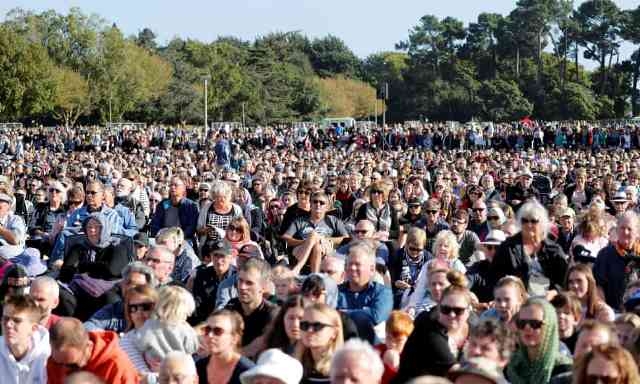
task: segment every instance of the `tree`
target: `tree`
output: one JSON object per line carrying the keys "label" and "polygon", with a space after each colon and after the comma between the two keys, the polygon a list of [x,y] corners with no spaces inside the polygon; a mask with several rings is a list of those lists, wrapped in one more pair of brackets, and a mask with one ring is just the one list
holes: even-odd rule
{"label": "tree", "polygon": [[88,82],[78,73],[66,68],[56,67],[51,74],[55,84],[54,105],[54,117],[59,120],[63,121],[66,127],[74,126],[78,118],[90,110],[91,104]]}
{"label": "tree", "polygon": [[156,41],[155,43],[156,35],[150,28],[145,28],[140,31],[135,39],[137,45],[150,51],[155,51],[157,47]]}
{"label": "tree", "polygon": [[360,61],[356,55],[349,48],[341,38],[331,35],[325,37],[314,39],[310,47],[309,58],[313,67],[317,74],[324,77],[338,74],[342,74],[348,77],[356,77],[359,71]]}
{"label": "tree", "polygon": [[[636,8],[637,9],[625,11],[623,15],[623,19],[622,36],[631,42],[636,45],[640,45],[640,6]],[[640,107],[638,99],[639,94],[638,87],[638,83],[640,79],[640,49],[636,49],[631,58],[632,64],[631,108],[633,116],[638,116],[640,113]]]}
{"label": "tree", "polygon": [[359,119],[363,119],[374,115],[376,108],[379,114],[384,113],[384,102],[381,100],[376,100],[375,89],[362,81],[346,78],[339,74],[338,76],[329,78],[318,78],[318,83],[320,95],[321,108],[328,117],[344,117],[349,116]]}
{"label": "tree", "polygon": [[482,82],[479,92],[479,97],[481,101],[483,116],[493,121],[514,121],[531,114],[533,110],[533,106],[528,100],[523,97],[522,93],[515,82],[499,79]]}

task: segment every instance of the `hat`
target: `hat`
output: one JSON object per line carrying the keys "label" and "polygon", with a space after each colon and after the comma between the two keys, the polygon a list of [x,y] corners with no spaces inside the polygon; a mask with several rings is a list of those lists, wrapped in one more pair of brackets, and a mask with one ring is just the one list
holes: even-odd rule
{"label": "hat", "polygon": [[416,198],[413,198],[408,201],[408,205],[409,207],[416,206],[421,206],[421,202],[420,199]]}
{"label": "hat", "polygon": [[518,175],[518,177],[522,177],[525,176],[531,178],[533,178],[533,174],[532,173],[529,169],[525,168],[523,169],[522,169]]}
{"label": "hat", "polygon": [[267,350],[260,355],[256,365],[252,368],[244,372],[240,376],[240,380],[242,384],[251,384],[253,378],[261,376],[267,377],[279,380],[285,384],[298,384],[302,378],[303,372],[303,368],[300,362],[293,357],[288,355],[276,348],[272,348]]}
{"label": "hat", "polygon": [[611,200],[613,202],[627,202],[628,200],[625,192],[623,191],[617,191]]}
{"label": "hat", "polygon": [[147,234],[143,232],[140,232],[135,235],[133,239],[135,245],[146,247],[149,247],[149,239]]}
{"label": "hat", "polygon": [[7,269],[4,277],[3,284],[6,287],[10,286],[13,287],[20,287],[18,288],[26,287],[30,285],[30,280],[26,270],[22,265],[18,264],[14,264]]}
{"label": "hat", "polygon": [[495,384],[506,384],[507,382],[504,378],[500,368],[496,362],[484,357],[475,357],[477,358],[472,358],[462,364],[460,367],[449,372],[448,376],[453,382],[459,377],[465,375],[469,375],[485,379]]}
{"label": "hat", "polygon": [[506,239],[506,233],[501,230],[491,230],[487,235],[484,241],[483,241],[479,244],[488,245],[498,245],[505,241]]}
{"label": "hat", "polygon": [[210,184],[205,182],[201,182],[198,187],[199,190],[202,189],[210,190],[211,189],[211,185]]}
{"label": "hat", "polygon": [[9,180],[7,176],[5,175],[0,175],[0,183],[9,184]]}
{"label": "hat", "polygon": [[434,199],[429,199],[425,204],[425,210],[432,210],[430,209],[438,210],[441,208],[441,204],[438,200]]}
{"label": "hat", "polygon": [[559,217],[567,217],[565,216],[571,217],[575,217],[575,212],[572,208],[568,207],[564,209],[563,209],[558,216]]}
{"label": "hat", "polygon": [[280,173],[284,171],[284,165],[282,164],[276,164],[275,168],[275,172],[276,172]]}
{"label": "hat", "polygon": [[233,252],[229,244],[225,241],[220,241],[216,242],[210,246],[210,248],[208,254],[214,254],[218,253],[219,254],[229,255]]}
{"label": "hat", "polygon": [[41,275],[47,271],[47,268],[42,261],[40,255],[40,251],[35,248],[26,248],[23,253],[11,259],[11,261],[15,264],[23,266],[26,272],[29,277],[35,277]]}
{"label": "hat", "polygon": [[0,193],[0,201],[3,201],[8,203],[11,204],[13,203],[13,200],[11,196],[7,194],[3,193]]}
{"label": "hat", "polygon": [[503,224],[506,220],[505,214],[504,214],[503,210],[499,207],[492,207],[488,209],[487,213],[487,217],[495,217],[495,216],[499,217],[499,224]]}

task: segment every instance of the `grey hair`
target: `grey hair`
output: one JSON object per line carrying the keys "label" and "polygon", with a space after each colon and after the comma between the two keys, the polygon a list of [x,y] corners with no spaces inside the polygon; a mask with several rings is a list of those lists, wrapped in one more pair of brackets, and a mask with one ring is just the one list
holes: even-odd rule
{"label": "grey hair", "polygon": [[31,284],[32,288],[35,285],[43,285],[46,292],[54,297],[59,297],[59,286],[56,280],[49,276],[40,276],[35,278]]}
{"label": "grey hair", "polygon": [[528,218],[533,217],[539,220],[543,233],[543,238],[546,238],[549,232],[550,228],[550,222],[548,214],[546,209],[536,200],[530,201],[522,205],[517,214],[517,227],[520,232],[522,229],[522,218]]}
{"label": "grey hair", "polygon": [[134,261],[125,266],[122,272],[122,278],[126,280],[133,273],[139,273],[144,275],[147,282],[151,287],[157,287],[157,282],[154,271],[148,266],[142,262],[138,261]]}
{"label": "grey hair", "polygon": [[185,321],[195,310],[195,302],[191,293],[184,288],[177,286],[165,286],[160,288],[158,294],[159,298],[154,310],[152,317],[168,323],[179,323]]}
{"label": "grey hair", "polygon": [[351,257],[356,253],[360,252],[368,257],[374,266],[376,262],[376,250],[374,246],[371,241],[367,240],[359,240],[350,244],[346,259],[347,263]]}
{"label": "grey hair", "polygon": [[626,221],[629,221],[637,230],[640,226],[640,217],[635,211],[629,210],[623,213],[618,219],[616,223],[617,228],[620,228],[621,224]]}
{"label": "grey hair", "polygon": [[442,377],[432,376],[420,376],[415,378],[408,382],[406,383],[409,384],[451,384],[452,382],[447,379]]}
{"label": "grey hair", "polygon": [[175,262],[175,255],[173,251],[169,248],[163,245],[157,245],[157,244],[153,246],[147,251],[147,254],[158,251],[166,255],[170,255],[173,262]]}
{"label": "grey hair", "polygon": [[197,374],[196,366],[192,356],[184,352],[180,351],[169,351],[163,360],[160,367],[160,375],[162,376],[164,371],[167,369],[167,364],[170,362],[175,362],[187,369],[185,373],[194,378]]}
{"label": "grey hair", "polygon": [[224,198],[231,199],[232,197],[232,189],[227,182],[226,182],[218,180],[212,183],[210,191],[210,197],[213,199],[215,195],[221,195],[226,197]]}
{"label": "grey hair", "polygon": [[368,342],[357,338],[352,338],[346,342],[334,353],[331,364],[330,375],[333,380],[334,373],[334,369],[337,365],[337,362],[345,359],[348,354],[352,354],[365,362],[371,373],[377,379],[376,383],[380,381],[384,372],[384,366],[379,355]]}

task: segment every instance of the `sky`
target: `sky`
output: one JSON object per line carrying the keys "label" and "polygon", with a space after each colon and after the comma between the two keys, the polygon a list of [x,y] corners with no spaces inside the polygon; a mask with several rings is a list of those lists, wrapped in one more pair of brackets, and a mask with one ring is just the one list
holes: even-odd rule
{"label": "sky", "polygon": [[[394,49],[396,43],[407,38],[409,29],[416,24],[421,16],[431,14],[441,17],[453,16],[467,23],[474,21],[481,12],[493,12],[507,15],[515,6],[516,0],[493,0],[489,1],[467,0],[304,0],[180,0],[77,0],[73,1],[53,0],[1,0],[0,13],[2,19],[11,8],[20,7],[38,12],[52,8],[60,13],[65,13],[72,7],[80,7],[84,13],[96,13],[108,21],[113,22],[127,35],[135,34],[145,27],[149,27],[158,37],[158,43],[165,44],[173,37],[194,38],[203,41],[213,41],[219,36],[234,36],[247,40],[276,31],[300,31],[311,37],[320,37],[330,34],[340,37],[361,59],[372,53]],[[637,8],[640,4],[640,0],[613,0],[622,9]],[[625,58],[632,52],[632,46],[625,46],[622,53]]]}

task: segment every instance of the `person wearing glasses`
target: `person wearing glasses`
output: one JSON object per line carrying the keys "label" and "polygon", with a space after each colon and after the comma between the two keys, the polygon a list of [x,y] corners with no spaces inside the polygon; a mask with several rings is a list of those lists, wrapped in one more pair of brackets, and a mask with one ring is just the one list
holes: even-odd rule
{"label": "person wearing glasses", "polygon": [[202,329],[204,340],[204,348],[208,356],[196,362],[196,367],[200,384],[213,384],[218,383],[241,384],[240,374],[256,366],[251,360],[241,354],[241,345],[245,327],[243,319],[237,312],[223,309],[214,311],[208,318],[206,324]]}
{"label": "person wearing glasses", "polygon": [[146,362],[143,355],[136,347],[136,340],[145,322],[150,318],[159,298],[157,290],[149,284],[130,287],[125,293],[124,298],[124,315],[126,326],[124,333],[120,338],[120,346],[127,355],[140,374],[146,376],[150,374],[153,375],[151,368]]}
{"label": "person wearing glasses", "polygon": [[472,205],[471,210],[471,214],[469,222],[469,229],[477,235],[480,241],[484,241],[489,232],[492,228],[488,221],[487,214],[487,204],[482,200],[476,200]]}
{"label": "person wearing glasses", "polygon": [[571,357],[561,353],[557,317],[554,307],[548,302],[541,298],[530,298],[521,308],[516,319],[516,323],[519,345],[510,360],[505,371],[508,380],[514,384],[549,383],[553,378],[571,370],[572,361]]}
{"label": "person wearing glasses", "polygon": [[328,384],[332,358],[335,351],[343,345],[343,339],[341,319],[337,311],[325,304],[321,303],[316,303],[306,308],[300,323],[300,327],[302,334],[301,341],[296,348],[294,355],[301,363],[303,367],[303,375],[302,384],[315,383],[319,384],[324,383]]}
{"label": "person wearing glasses", "polygon": [[413,292],[420,272],[427,261],[433,257],[425,248],[426,244],[426,234],[421,228],[413,227],[409,229],[405,246],[399,250],[389,267],[392,284],[392,288],[394,295],[394,308],[404,308],[408,303],[408,299]]}
{"label": "person wearing glasses", "polygon": [[48,191],[48,201],[36,205],[28,225],[28,230],[30,237],[28,241],[29,245],[38,249],[44,255],[49,255],[54,241],[56,237],[52,237],[52,232],[57,221],[64,217],[65,211],[64,204],[65,206],[67,195],[66,190],[61,183],[56,181],[50,184]]}
{"label": "person wearing glasses", "polygon": [[159,245],[156,245],[150,248],[143,260],[143,263],[152,269],[159,286],[168,285],[174,283],[174,282],[171,276],[175,265],[175,254],[167,247]]}
{"label": "person wearing glasses", "polygon": [[282,237],[287,242],[289,246],[294,248],[293,255],[297,261],[293,269],[297,274],[301,271],[310,272],[319,272],[322,257],[332,251],[333,247],[341,243],[348,235],[347,231],[343,222],[334,216],[325,215],[329,207],[329,200],[324,192],[319,191],[312,194],[311,199],[311,214],[307,217],[301,217],[293,222]]}
{"label": "person wearing glasses", "polygon": [[48,340],[48,333],[46,328],[38,325],[41,314],[40,310],[35,300],[28,296],[10,296],[5,299],[3,306],[1,326],[3,336],[0,336],[0,372],[2,372],[2,383],[15,384],[42,383],[47,382],[46,372],[47,360],[51,351]]}
{"label": "person wearing glasses", "polygon": [[356,215],[356,220],[368,220],[373,223],[375,232],[374,238],[381,241],[387,241],[393,238],[397,238],[399,229],[398,220],[398,215],[394,208],[389,204],[388,199],[389,189],[385,182],[379,180],[371,183],[368,189],[369,201],[360,207]]}
{"label": "person wearing glasses", "polygon": [[[472,301],[471,294],[467,288],[457,282],[444,290],[437,306],[431,310],[422,312],[414,321],[414,329],[407,340],[401,354],[398,372],[391,383],[404,383],[413,378],[423,375],[445,376],[448,371],[458,360],[469,334],[469,326],[468,321],[472,311],[471,305]],[[424,356],[429,356],[428,360]]]}
{"label": "person wearing glasses", "polygon": [[602,345],[596,347],[583,358],[578,361],[574,367],[573,372],[575,383],[593,383],[616,384],[630,384],[640,382],[640,375],[638,371],[638,367],[629,351],[620,346],[608,345]]}
{"label": "person wearing glasses", "polygon": [[484,257],[482,260],[477,261],[468,268],[466,275],[469,280],[469,288],[476,296],[480,303],[488,303],[492,301],[494,297],[493,292],[492,266],[491,265],[498,246],[507,238],[504,232],[498,229],[490,231],[484,241],[479,243],[479,248]]}
{"label": "person wearing glasses", "polygon": [[516,184],[507,188],[505,201],[515,209],[513,210],[518,210],[521,206],[529,200],[532,199],[540,200],[540,191],[532,185],[533,179],[533,174],[529,169],[523,168],[518,175]]}
{"label": "person wearing glasses", "polygon": [[288,206],[282,220],[280,236],[283,237],[286,232],[296,219],[306,217],[310,214],[311,206],[311,202],[310,198],[313,191],[312,183],[305,182],[297,186],[296,193],[296,201],[293,205]]}
{"label": "person wearing glasses", "polygon": [[512,275],[520,278],[531,295],[545,296],[552,290],[558,291],[562,289],[568,266],[567,258],[559,245],[548,237],[550,225],[546,209],[536,201],[523,204],[518,213],[518,222],[521,228],[520,232],[506,239],[499,247],[492,263],[496,280],[508,275]]}
{"label": "person wearing glasses", "polygon": [[229,184],[223,181],[217,181],[211,184],[210,196],[212,201],[201,208],[197,223],[197,232],[200,237],[200,244],[204,244],[208,240],[217,241],[225,238],[225,232],[228,228],[232,220],[243,216],[242,208],[232,201],[232,196],[233,192]]}

